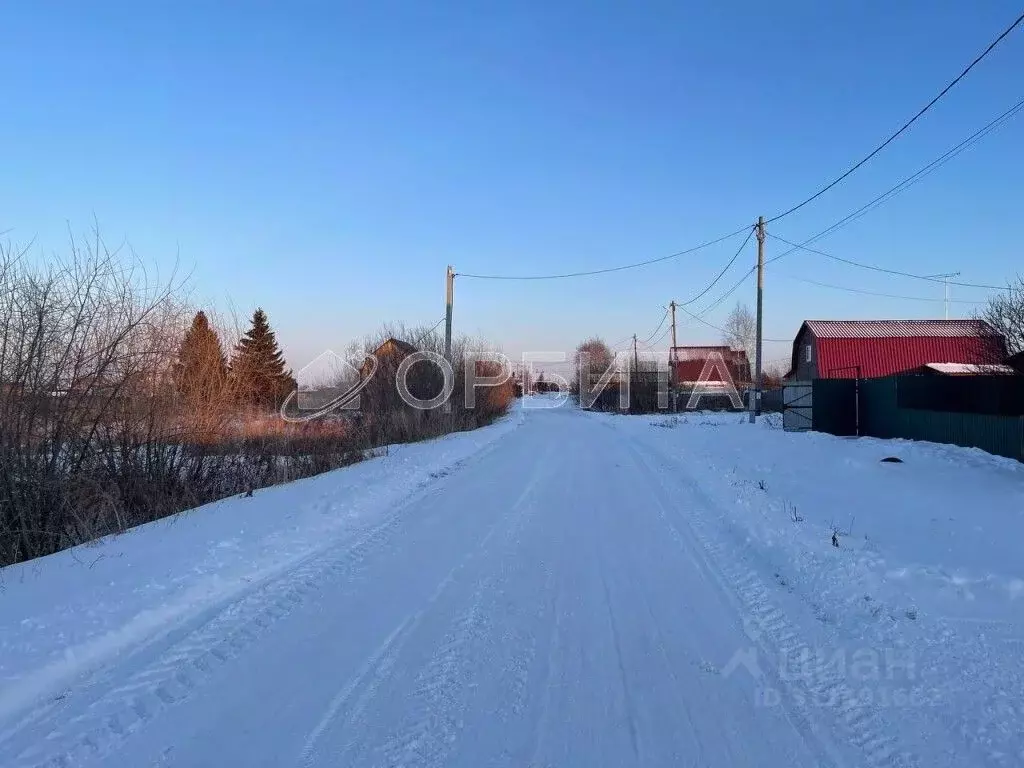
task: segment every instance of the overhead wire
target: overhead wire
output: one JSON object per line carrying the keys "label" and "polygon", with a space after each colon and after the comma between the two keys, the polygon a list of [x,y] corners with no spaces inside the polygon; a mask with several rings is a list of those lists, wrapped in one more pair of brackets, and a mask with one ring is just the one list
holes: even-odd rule
{"label": "overhead wire", "polygon": [[865,263],[846,258],[793,242],[774,234],[768,233],[769,237],[799,249],[825,257],[835,261],[860,268],[897,276],[916,279],[941,284],[964,287],[994,290],[1011,290],[1009,286],[1002,286],[949,280],[942,278],[915,274]]}
{"label": "overhead wire", "polygon": [[671,327],[667,327],[660,335],[658,338],[653,341],[648,340],[648,341],[641,342],[645,347],[652,348],[657,347],[665,338],[669,333],[671,331]]}
{"label": "overhead wire", "polygon": [[439,321],[432,327],[427,331],[420,336],[419,339],[412,345],[417,347],[441,325],[446,319],[447,315],[441,317]]}
{"label": "overhead wire", "polygon": [[647,266],[677,258],[696,252],[733,238],[747,230],[748,225],[730,233],[677,252],[664,256],[624,265],[599,269],[555,274],[529,275],[506,275],[484,274],[457,272],[456,276],[473,279],[514,281],[518,280],[529,281],[572,278],[611,273]]}
{"label": "overhead wire", "polygon": [[799,203],[767,220],[766,223],[771,223],[787,216],[802,208],[837,185],[869,161],[902,134],[914,123],[929,110],[952,89],[1024,20],[1024,13],[1022,13],[965,68],[932,99],[894,133],[863,158],[852,166],[839,176]]}
{"label": "overhead wire", "polygon": [[710,304],[697,312],[701,317],[704,317],[719,306],[737,290],[753,275],[756,270],[756,265],[752,267],[729,289]]}
{"label": "overhead wire", "polygon": [[[706,326],[729,336],[730,332],[705,320],[703,317],[691,312],[684,307],[681,310],[696,320]],[[792,339],[777,339],[762,337],[762,341],[768,342],[787,343],[791,343]]]}
{"label": "overhead wire", "polygon": [[749,242],[755,230],[755,226],[753,224],[749,230],[747,236],[736,252],[714,279],[698,294],[682,304],[687,306],[696,302],[710,291],[721,279],[736,261],[740,254]]}
{"label": "overhead wire", "polygon": [[664,324],[669,314],[669,310],[666,308],[661,320],[656,328],[644,339],[642,343],[648,343],[661,328]]}
{"label": "overhead wire", "polygon": [[[808,245],[844,227],[900,194],[935,171],[947,162],[973,146],[990,133],[997,129],[1024,110],[1024,98],[998,116],[938,157],[908,176],[902,179],[884,192],[851,213],[841,218],[816,234],[803,241],[800,247]],[[770,264],[787,256],[800,248],[794,247],[767,260],[766,264]]]}
{"label": "overhead wire", "polygon": [[957,299],[946,299],[942,297],[924,297],[897,295],[826,283],[777,272],[773,274],[786,279],[832,289],[853,293],[893,299],[908,300],[927,302],[946,302],[964,304],[984,304],[984,301]]}

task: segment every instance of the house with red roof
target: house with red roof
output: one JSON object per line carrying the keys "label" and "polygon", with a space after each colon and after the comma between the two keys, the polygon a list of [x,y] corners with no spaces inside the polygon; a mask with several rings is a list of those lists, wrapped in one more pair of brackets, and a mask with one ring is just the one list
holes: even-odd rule
{"label": "house with red roof", "polygon": [[751,380],[751,366],[745,350],[735,350],[727,346],[677,346],[670,349],[671,364],[674,369],[676,385],[682,388],[690,388],[700,381],[707,365],[707,377],[704,381],[706,386],[725,385],[728,377],[733,385],[748,384]]}
{"label": "house with red roof", "polygon": [[791,367],[786,379],[804,381],[820,378],[874,378],[915,371],[932,364],[961,364],[980,366],[1002,363],[1006,357],[1006,345],[1003,336],[982,319],[963,320],[808,320],[802,324],[793,342]]}

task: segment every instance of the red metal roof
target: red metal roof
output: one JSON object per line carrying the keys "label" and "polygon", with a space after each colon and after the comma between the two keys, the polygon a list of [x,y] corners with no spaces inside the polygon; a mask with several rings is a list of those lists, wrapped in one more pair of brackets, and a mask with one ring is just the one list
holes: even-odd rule
{"label": "red metal roof", "polygon": [[864,378],[880,377],[904,372],[932,362],[983,364],[989,363],[998,356],[993,354],[991,340],[986,338],[907,337],[903,338],[869,339],[819,339],[817,346],[817,365],[819,378],[855,378],[858,374],[855,366],[860,366],[860,376]]}
{"label": "red metal roof", "polygon": [[806,320],[805,324],[817,338],[866,338],[973,337],[990,335],[996,332],[984,320],[862,320],[844,321],[822,320]]}
{"label": "red metal roof", "polygon": [[[904,372],[932,363],[988,364],[1002,361],[1006,351],[1003,340],[986,322],[977,320],[913,320],[909,321],[806,321],[805,326],[817,339],[817,374],[823,378],[853,378],[859,375],[865,378],[881,377]],[[794,364],[799,352],[798,346],[803,333],[802,328],[794,343]]]}
{"label": "red metal roof", "polygon": [[[733,350],[727,346],[678,346],[670,349],[675,361],[676,381],[680,383],[689,383],[698,381],[706,362],[712,355],[717,353],[725,364],[729,374],[734,382],[747,382],[751,378],[749,362],[745,350]],[[720,374],[717,366],[710,371],[708,381],[712,383],[725,381]]]}

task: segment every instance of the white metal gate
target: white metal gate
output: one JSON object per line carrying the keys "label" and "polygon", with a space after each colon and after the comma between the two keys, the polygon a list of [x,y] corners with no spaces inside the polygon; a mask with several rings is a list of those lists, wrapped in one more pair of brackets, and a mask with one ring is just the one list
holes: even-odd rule
{"label": "white metal gate", "polygon": [[813,387],[812,383],[808,381],[802,382],[788,382],[784,384],[783,395],[783,428],[787,431],[807,431],[812,428],[813,420],[813,409],[812,405]]}

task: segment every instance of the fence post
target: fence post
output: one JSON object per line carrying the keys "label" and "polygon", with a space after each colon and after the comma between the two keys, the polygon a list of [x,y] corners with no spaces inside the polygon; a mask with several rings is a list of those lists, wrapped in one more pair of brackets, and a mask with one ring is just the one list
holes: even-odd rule
{"label": "fence post", "polygon": [[855,390],[855,430],[857,438],[861,436],[860,417],[860,385],[862,370],[860,365],[856,366]]}

